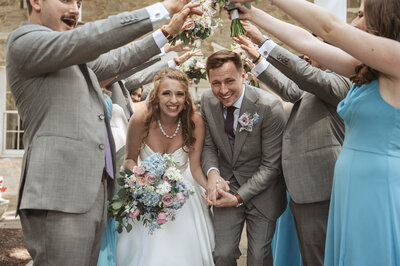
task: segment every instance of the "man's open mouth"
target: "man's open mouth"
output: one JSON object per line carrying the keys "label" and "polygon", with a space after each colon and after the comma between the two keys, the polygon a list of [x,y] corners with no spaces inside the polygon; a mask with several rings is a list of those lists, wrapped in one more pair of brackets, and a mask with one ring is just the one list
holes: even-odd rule
{"label": "man's open mouth", "polygon": [[72,27],[72,28],[76,26],[77,20],[76,18],[71,16],[72,17],[62,17],[61,20],[70,27]]}

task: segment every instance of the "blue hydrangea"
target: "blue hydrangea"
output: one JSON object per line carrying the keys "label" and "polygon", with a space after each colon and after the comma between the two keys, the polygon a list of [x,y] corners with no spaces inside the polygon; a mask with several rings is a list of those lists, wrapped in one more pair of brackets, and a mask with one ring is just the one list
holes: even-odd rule
{"label": "blue hydrangea", "polygon": [[157,175],[161,175],[165,172],[166,168],[166,163],[164,159],[160,153],[153,153],[153,154],[145,158],[143,162],[142,161],[142,166],[149,172],[153,173]]}
{"label": "blue hydrangea", "polygon": [[255,113],[252,118],[253,122],[253,125],[257,124],[259,120],[259,114],[257,113]]}

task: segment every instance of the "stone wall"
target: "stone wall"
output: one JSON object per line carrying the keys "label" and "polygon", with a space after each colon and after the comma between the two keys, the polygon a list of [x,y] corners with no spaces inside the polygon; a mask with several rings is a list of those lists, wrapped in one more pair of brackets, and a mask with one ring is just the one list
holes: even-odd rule
{"label": "stone wall", "polygon": [[[82,19],[87,22],[105,18],[110,15],[116,14],[123,11],[141,8],[156,2],[157,0],[102,0],[83,0]],[[26,8],[22,8],[21,0],[0,0],[0,66],[5,66],[5,46],[7,35],[21,24],[22,21],[26,21],[28,17],[27,10]],[[224,26],[217,31],[210,39],[203,43],[203,48],[206,54],[210,53],[212,51],[211,44],[211,40],[228,48],[231,42],[229,28],[230,23],[227,17],[226,11],[221,14],[224,21]],[[268,0],[259,0],[257,6],[262,8],[266,11],[275,16],[291,23],[298,24],[288,16],[276,8],[270,5]],[[356,11],[360,0],[348,0],[349,12],[351,13],[348,15],[349,21],[353,18]]]}

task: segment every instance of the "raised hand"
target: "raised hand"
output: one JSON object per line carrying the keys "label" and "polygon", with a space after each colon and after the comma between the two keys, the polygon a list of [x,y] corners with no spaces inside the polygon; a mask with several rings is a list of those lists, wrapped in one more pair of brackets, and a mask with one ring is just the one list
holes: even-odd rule
{"label": "raised hand", "polygon": [[164,47],[165,53],[171,52],[172,51],[176,52],[189,51],[193,48],[194,48],[194,45],[190,44],[185,45],[183,41],[179,40],[173,45],[172,45],[169,43],[165,44]]}
{"label": "raised hand", "polygon": [[239,44],[240,44],[241,48],[245,51],[249,58],[254,60],[255,59],[259,57],[259,53],[252,43],[248,40],[241,36],[237,36],[239,37],[233,37],[233,40]]}
{"label": "raised hand", "polygon": [[249,38],[250,38],[253,43],[259,45],[260,42],[262,38],[262,34],[260,30],[255,26],[248,21],[246,20],[242,21],[242,23],[243,27],[246,29],[246,33],[245,35]]}
{"label": "raised hand", "polygon": [[166,0],[162,2],[162,3],[166,9],[167,9],[170,14],[171,15],[172,15],[182,10],[184,6],[190,2],[190,0]]}
{"label": "raised hand", "polygon": [[200,7],[200,3],[189,3],[191,4],[186,4],[182,9],[182,10],[175,14],[172,18],[170,22],[165,28],[165,29],[169,34],[173,36],[180,32],[181,29],[187,17],[191,14],[201,15],[204,13],[196,7]]}
{"label": "raised hand", "polygon": [[181,56],[176,59],[179,65],[183,63],[189,59],[194,56],[203,56],[203,54],[201,50],[199,49],[195,49],[195,50],[187,52]]}

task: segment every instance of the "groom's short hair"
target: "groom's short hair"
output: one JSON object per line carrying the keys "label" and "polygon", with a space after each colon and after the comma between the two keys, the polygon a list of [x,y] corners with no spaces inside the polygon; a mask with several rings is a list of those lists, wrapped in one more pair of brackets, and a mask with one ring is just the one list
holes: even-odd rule
{"label": "groom's short hair", "polygon": [[239,54],[232,51],[226,50],[221,50],[219,51],[214,53],[210,56],[208,58],[206,64],[206,71],[208,76],[209,76],[209,72],[211,69],[215,69],[220,67],[224,64],[229,61],[232,61],[236,67],[239,73],[240,72],[241,73],[243,69],[242,61],[240,56]]}

